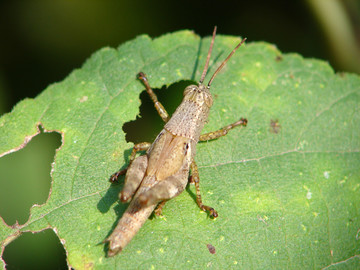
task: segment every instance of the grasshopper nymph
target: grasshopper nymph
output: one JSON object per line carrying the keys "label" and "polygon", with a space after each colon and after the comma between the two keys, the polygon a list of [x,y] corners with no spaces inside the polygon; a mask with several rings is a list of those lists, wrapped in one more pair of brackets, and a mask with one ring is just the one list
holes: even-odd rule
{"label": "grasshopper nymph", "polygon": [[[208,68],[216,33],[215,27],[203,72],[198,85],[191,85],[185,88],[182,102],[170,119],[168,114],[152,90],[144,73],[140,72],[138,78],[142,81],[160,116],[166,124],[153,143],[144,142],[135,145],[129,159],[129,167],[112,175],[110,180],[113,182],[117,180],[118,176],[126,173],[124,188],[118,196],[123,203],[131,200],[130,204],[110,236],[104,241],[108,243],[108,256],[113,256],[120,252],[132,239],[154,210],[158,216],[166,201],[180,194],[185,188],[188,182],[189,171],[191,168],[191,181],[195,182],[197,204],[204,211],[209,211],[210,216],[217,218],[218,214],[213,208],[202,203],[199,185],[199,174],[194,158],[198,141],[207,141],[227,135],[228,131],[239,125],[246,126],[248,121],[243,118],[236,122],[213,132],[199,135],[208,118],[209,111],[213,103],[213,99],[209,89],[214,78],[245,40],[241,41],[216,70],[207,85],[203,84]],[[136,158],[136,152],[146,150],[146,154]]]}

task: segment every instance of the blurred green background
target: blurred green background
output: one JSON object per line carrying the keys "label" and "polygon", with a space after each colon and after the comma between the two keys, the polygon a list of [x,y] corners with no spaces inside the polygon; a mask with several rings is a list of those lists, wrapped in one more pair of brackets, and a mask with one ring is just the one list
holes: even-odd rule
{"label": "blurred green background", "polygon": [[[27,97],[33,98],[50,84],[64,79],[73,69],[81,67],[82,63],[95,51],[105,46],[115,47],[124,42],[144,33],[154,37],[181,29],[191,29],[201,36],[209,36],[212,32],[214,25],[218,25],[218,33],[223,34],[247,37],[249,42],[262,41],[273,43],[283,52],[296,52],[306,57],[323,59],[330,62],[335,70],[360,73],[360,0],[284,0],[272,1],[264,0],[242,1],[155,1],[105,0],[47,0],[2,1],[0,3],[0,114],[9,112],[17,102]],[[56,148],[61,144],[60,134],[37,135],[24,149],[0,158],[0,215],[8,225],[23,224],[27,221],[31,205],[44,203],[50,191],[50,172]],[[11,243],[5,250],[3,257],[8,265],[6,269],[67,269],[65,252],[54,232],[50,230],[36,234],[26,233]],[[150,132],[149,139],[136,136],[138,127],[147,124],[150,128],[161,125],[161,121],[151,124],[150,119],[159,118],[145,95],[141,95],[144,104],[140,113],[148,117],[125,125],[128,141],[152,140],[157,130]],[[165,97],[157,91],[167,108],[172,96]],[[171,113],[180,99],[179,94],[174,104],[170,105]],[[143,130],[141,134],[149,133]]]}

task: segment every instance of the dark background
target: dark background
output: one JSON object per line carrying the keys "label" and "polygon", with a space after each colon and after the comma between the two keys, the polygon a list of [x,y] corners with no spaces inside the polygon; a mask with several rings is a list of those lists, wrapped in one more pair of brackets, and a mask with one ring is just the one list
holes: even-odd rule
{"label": "dark background", "polygon": [[[82,63],[95,51],[105,46],[115,47],[124,42],[144,33],[154,37],[181,29],[190,29],[202,36],[211,35],[214,25],[218,25],[218,33],[237,36],[248,37],[248,42],[263,41],[275,44],[283,53],[295,52],[307,57],[328,60],[335,70],[360,73],[360,4],[358,0],[329,1],[311,0],[283,0],[273,1],[263,0],[241,1],[187,1],[75,0],[25,0],[23,1],[0,1],[0,115],[10,111],[17,102],[27,97],[33,98],[50,84],[64,79],[73,69],[81,67]],[[7,224],[12,225],[18,220],[23,225],[29,217],[29,208],[33,203],[45,203],[50,187],[50,164],[53,160],[54,152],[60,143],[59,135],[44,134],[39,144],[34,140],[23,150],[0,159],[0,213]],[[24,235],[10,244],[3,254],[9,269],[66,269],[65,253],[56,236],[50,229],[41,233]],[[35,183],[29,178],[31,173],[24,168],[36,168],[33,173],[38,185],[31,184],[28,188],[24,182]],[[12,190],[20,196],[13,198],[1,199]],[[41,155],[37,166],[26,161]],[[19,163],[26,176],[16,174],[19,169]]]}

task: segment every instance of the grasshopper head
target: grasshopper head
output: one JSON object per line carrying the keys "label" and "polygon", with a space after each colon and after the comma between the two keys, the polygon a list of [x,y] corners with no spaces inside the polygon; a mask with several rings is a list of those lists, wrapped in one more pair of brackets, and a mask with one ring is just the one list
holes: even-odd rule
{"label": "grasshopper head", "polygon": [[191,85],[185,88],[184,93],[184,101],[187,100],[201,106],[206,105],[209,109],[213,103],[213,99],[211,94],[209,90],[210,90],[210,86],[212,82],[216,76],[235,52],[242,44],[247,38],[241,40],[241,41],[222,63],[219,66],[214,73],[206,86],[203,84],[207,71],[215,38],[216,32],[216,27],[215,25],[212,38],[205,65],[198,85]]}
{"label": "grasshopper head", "polygon": [[210,89],[209,87],[202,84],[198,84],[200,85],[190,85],[186,87],[183,94],[184,96],[184,101],[187,100],[196,104],[199,106],[203,106],[204,104],[209,108],[211,107],[213,103],[213,99],[211,94],[209,90]]}

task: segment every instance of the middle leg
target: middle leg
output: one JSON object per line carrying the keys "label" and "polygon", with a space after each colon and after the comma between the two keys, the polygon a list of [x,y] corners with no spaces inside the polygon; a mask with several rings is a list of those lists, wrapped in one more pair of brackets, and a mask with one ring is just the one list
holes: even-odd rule
{"label": "middle leg", "polygon": [[121,175],[127,174],[126,173],[127,171],[133,161],[135,160],[136,154],[139,151],[144,151],[148,150],[151,146],[151,143],[147,142],[143,142],[134,145],[132,152],[129,159],[129,163],[128,167],[122,170],[120,170],[112,175],[111,176],[109,181],[113,183],[117,182],[118,177]]}
{"label": "middle leg", "polygon": [[155,215],[157,216],[161,216],[162,212],[162,210],[164,206],[167,201],[168,200],[165,200],[159,203],[154,211]]}
{"label": "middle leg", "polygon": [[199,183],[199,175],[197,166],[194,160],[193,160],[190,166],[191,170],[191,176],[192,182],[196,183],[195,184],[196,192],[196,200],[199,207],[204,211],[209,211],[211,217],[218,217],[218,215],[217,211],[213,208],[209,206],[204,205],[202,202]]}

